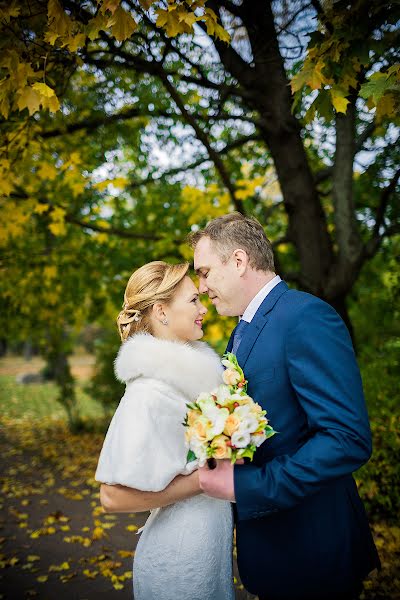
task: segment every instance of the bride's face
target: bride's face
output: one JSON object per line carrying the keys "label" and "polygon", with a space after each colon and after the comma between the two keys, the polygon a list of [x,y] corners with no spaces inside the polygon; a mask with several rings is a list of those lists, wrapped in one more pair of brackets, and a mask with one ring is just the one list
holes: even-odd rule
{"label": "bride's face", "polygon": [[174,296],[172,301],[164,307],[164,310],[168,323],[165,327],[164,334],[170,338],[185,342],[199,340],[203,335],[202,322],[207,310],[204,305],[200,302],[198,290],[191,279],[187,275],[179,285]]}

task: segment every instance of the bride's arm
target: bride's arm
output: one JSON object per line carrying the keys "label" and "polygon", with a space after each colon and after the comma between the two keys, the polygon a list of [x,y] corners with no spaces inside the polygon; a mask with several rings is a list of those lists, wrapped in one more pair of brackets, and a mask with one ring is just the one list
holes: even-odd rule
{"label": "bride's arm", "polygon": [[179,501],[196,495],[202,493],[199,483],[198,470],[189,475],[178,475],[164,490],[157,492],[153,492],[143,491],[119,485],[113,485],[101,484],[100,491],[100,502],[105,512],[112,513],[137,512],[143,512],[152,509],[169,505]]}

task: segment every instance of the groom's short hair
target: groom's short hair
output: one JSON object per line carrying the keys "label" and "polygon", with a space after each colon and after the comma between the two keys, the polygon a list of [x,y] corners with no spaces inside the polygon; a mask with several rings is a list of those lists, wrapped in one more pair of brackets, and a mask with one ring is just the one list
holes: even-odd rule
{"label": "groom's short hair", "polygon": [[208,237],[215,247],[222,261],[226,262],[229,258],[232,252],[237,248],[245,250],[249,258],[249,265],[256,270],[275,272],[273,249],[271,244],[258,220],[253,217],[247,217],[238,212],[234,212],[216,218],[209,222],[204,229],[191,232],[188,237],[188,241],[192,248],[195,248],[200,239],[204,237]]}

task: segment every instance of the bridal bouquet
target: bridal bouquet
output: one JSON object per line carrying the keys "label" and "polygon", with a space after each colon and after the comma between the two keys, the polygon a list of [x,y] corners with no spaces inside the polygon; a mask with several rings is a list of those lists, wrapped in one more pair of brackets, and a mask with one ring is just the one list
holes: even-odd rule
{"label": "bridal bouquet", "polygon": [[241,458],[247,457],[252,460],[255,451],[265,440],[271,437],[277,432],[269,425],[265,410],[246,393],[247,387],[247,382],[234,354],[228,353],[222,358],[222,363],[226,368],[222,375],[223,383],[209,393],[201,393],[194,403],[187,404],[188,410],[183,424],[186,428],[185,437],[188,448],[187,462],[197,459],[202,467],[209,458],[220,459],[230,459],[232,463]]}

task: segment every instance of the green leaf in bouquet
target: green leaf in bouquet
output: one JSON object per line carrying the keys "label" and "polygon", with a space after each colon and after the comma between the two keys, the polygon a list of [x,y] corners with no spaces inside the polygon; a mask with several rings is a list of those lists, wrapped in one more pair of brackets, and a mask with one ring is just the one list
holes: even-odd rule
{"label": "green leaf in bouquet", "polygon": [[250,446],[242,450],[238,451],[237,455],[235,458],[235,460],[239,458],[248,458],[253,461],[253,456],[257,446],[251,445]]}
{"label": "green leaf in bouquet", "polygon": [[193,462],[197,458],[195,454],[192,450],[189,450],[187,454],[187,463]]}
{"label": "green leaf in bouquet", "polygon": [[208,446],[206,450],[207,458],[212,458],[214,454],[215,449],[210,446]]}
{"label": "green leaf in bouquet", "polygon": [[186,405],[189,409],[193,410],[197,410],[199,409],[196,403],[186,403]]}
{"label": "green leaf in bouquet", "polygon": [[272,427],[268,426],[267,426],[267,428],[265,430],[266,439],[268,439],[275,435],[275,434],[280,432],[275,431]]}

